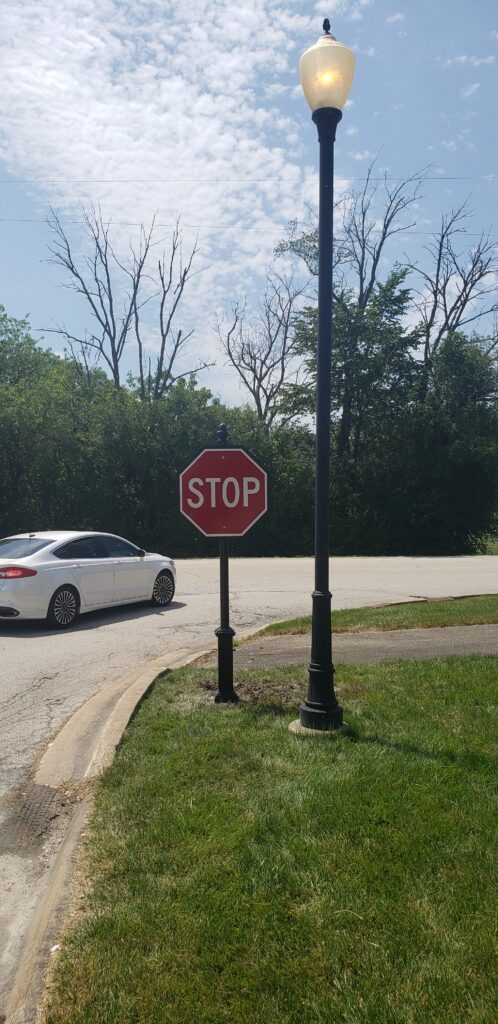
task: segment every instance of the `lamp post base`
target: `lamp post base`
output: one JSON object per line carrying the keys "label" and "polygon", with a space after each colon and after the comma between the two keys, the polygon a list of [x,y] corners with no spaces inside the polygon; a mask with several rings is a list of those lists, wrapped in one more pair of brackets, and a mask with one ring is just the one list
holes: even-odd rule
{"label": "lamp post base", "polygon": [[343,709],[337,704],[321,705],[315,705],[305,700],[299,709],[299,723],[305,728],[310,730],[325,731],[333,731],[343,728]]}
{"label": "lamp post base", "polygon": [[[343,711],[336,698],[333,683],[334,669],[332,661],[331,602],[331,594],[329,589],[315,589],[312,596],[312,633],[311,656],[308,673],[309,679],[307,696],[299,710],[299,719],[303,727],[318,730],[335,730],[343,725]],[[328,548],[325,548],[325,555],[321,557],[322,567],[322,575],[328,576]]]}
{"label": "lamp post base", "polygon": [[337,728],[331,729],[321,729],[309,728],[302,725],[298,718],[289,724],[288,731],[293,734],[304,737],[314,737],[336,739],[346,735],[351,735],[351,728],[345,723]]}

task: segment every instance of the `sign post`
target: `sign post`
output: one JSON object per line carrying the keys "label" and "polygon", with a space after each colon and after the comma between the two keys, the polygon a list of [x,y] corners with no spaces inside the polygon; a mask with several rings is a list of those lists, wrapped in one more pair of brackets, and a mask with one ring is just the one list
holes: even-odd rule
{"label": "sign post", "polygon": [[[220,626],[214,631],[218,641],[218,690],[215,696],[215,703],[236,703],[239,699],[233,684],[233,639],[235,632],[230,625],[229,602],[229,537],[220,537]],[[221,447],[228,448],[228,430],[225,424],[221,424],[217,432],[218,441]]]}
{"label": "sign post", "polygon": [[229,620],[229,538],[244,535],[267,510],[267,474],[242,448],[228,447],[228,428],[223,423],[216,432],[220,448],[205,449],[185,469],[180,475],[180,510],[205,536],[220,537],[220,626],[215,631],[218,641],[218,690],[215,697],[216,703],[236,703],[238,699],[233,683],[233,638],[235,634]]}

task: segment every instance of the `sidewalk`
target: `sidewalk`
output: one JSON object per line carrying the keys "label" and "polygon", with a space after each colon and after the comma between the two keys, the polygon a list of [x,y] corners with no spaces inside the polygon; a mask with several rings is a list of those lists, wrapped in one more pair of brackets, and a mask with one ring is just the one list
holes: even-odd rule
{"label": "sidewalk", "polygon": [[[420,660],[457,655],[498,655],[498,624],[465,626],[451,626],[440,628],[404,629],[393,631],[372,631],[360,633],[340,633],[333,636],[333,663],[353,663],[404,660]],[[251,640],[240,644],[234,651],[234,668],[270,667],[277,665],[305,664],[309,661],[311,635],[286,635],[282,636],[257,636]],[[216,655],[206,660],[205,665],[216,665]]]}

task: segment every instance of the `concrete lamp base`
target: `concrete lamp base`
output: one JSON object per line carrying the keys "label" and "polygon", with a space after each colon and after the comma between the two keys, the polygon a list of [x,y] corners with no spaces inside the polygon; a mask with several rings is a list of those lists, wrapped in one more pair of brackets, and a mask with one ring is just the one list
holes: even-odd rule
{"label": "concrete lamp base", "polygon": [[325,729],[316,729],[304,727],[298,719],[290,722],[288,729],[292,734],[300,736],[309,736],[322,738],[323,737],[335,739],[351,734],[351,729],[345,722],[337,728]]}

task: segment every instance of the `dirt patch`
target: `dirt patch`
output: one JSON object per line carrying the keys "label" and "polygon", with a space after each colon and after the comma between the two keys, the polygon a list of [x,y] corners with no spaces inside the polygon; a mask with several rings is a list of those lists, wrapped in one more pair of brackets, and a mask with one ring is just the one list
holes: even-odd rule
{"label": "dirt patch", "polygon": [[[247,704],[256,704],[260,707],[285,710],[293,708],[304,699],[307,684],[305,674],[302,680],[296,682],[285,679],[281,682],[276,682],[262,669],[257,673],[257,677],[244,671],[239,671],[234,681],[235,688],[240,702]],[[206,678],[201,684],[202,689],[212,693],[217,692],[218,684],[216,674],[206,670]]]}

